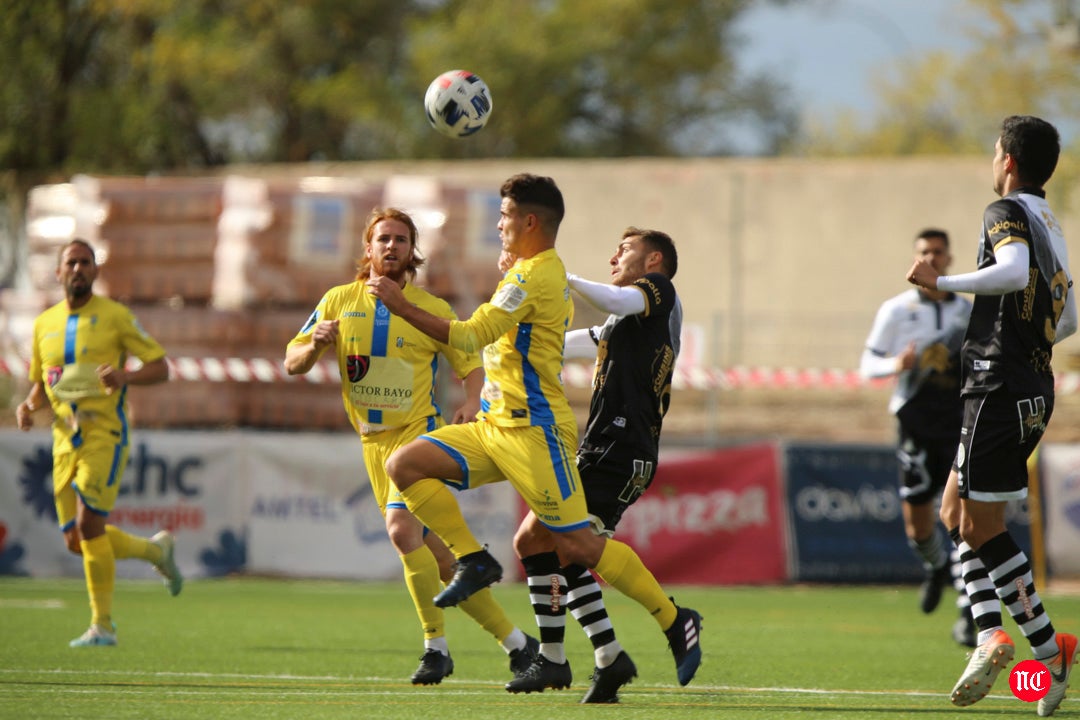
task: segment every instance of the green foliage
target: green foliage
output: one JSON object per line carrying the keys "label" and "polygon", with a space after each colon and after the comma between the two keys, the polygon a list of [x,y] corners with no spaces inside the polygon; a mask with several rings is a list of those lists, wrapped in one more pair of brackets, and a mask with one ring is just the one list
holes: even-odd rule
{"label": "green foliage", "polygon": [[[752,0],[619,0],[492,3],[480,0],[308,0],[288,4],[273,0],[49,0],[9,0],[0,22],[0,56],[7,80],[0,88],[0,165],[24,173],[139,173],[196,169],[239,161],[285,162],[418,157],[600,155],[662,155],[679,153],[678,135],[697,123],[756,115],[779,133],[786,132],[776,87],[757,79],[738,79],[728,27]],[[439,72],[461,66],[482,74],[493,90],[496,112],[481,141],[453,142],[434,134],[426,125],[420,103],[427,85]]]}
{"label": "green foliage", "polygon": [[[936,52],[909,58],[897,66],[881,70],[875,84],[881,110],[865,124],[854,123],[842,110],[834,120],[818,120],[808,126],[804,139],[791,147],[800,155],[842,155],[991,154],[1003,117],[1015,114],[1039,115],[1060,124],[1080,116],[1080,49],[1059,48],[1053,40],[1056,18],[1042,11],[1051,4],[1046,0],[968,0],[967,26],[957,28],[957,35],[968,34],[975,46],[967,55]],[[1080,139],[1072,138],[1073,148],[1080,152]]]}

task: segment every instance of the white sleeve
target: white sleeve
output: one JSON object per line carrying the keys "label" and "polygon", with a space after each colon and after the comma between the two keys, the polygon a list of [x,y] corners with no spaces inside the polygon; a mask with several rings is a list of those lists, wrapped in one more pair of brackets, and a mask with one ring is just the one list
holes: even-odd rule
{"label": "white sleeve", "polygon": [[599,310],[622,317],[643,313],[646,309],[645,298],[641,290],[633,286],[623,287],[589,281],[572,274],[568,273],[567,277],[570,287],[579,293],[587,301]]}
{"label": "white sleeve", "polygon": [[594,339],[599,333],[600,327],[594,327],[590,329],[582,329],[569,331],[565,334],[564,349],[564,358],[569,359],[585,358],[590,359],[595,359],[597,355],[597,345]]}
{"label": "white sleeve", "polygon": [[898,373],[896,356],[881,356],[874,353],[868,348],[864,348],[861,358],[859,370],[860,376],[865,379],[891,376]]}
{"label": "white sleeve", "polygon": [[938,277],[937,290],[957,292],[965,292],[988,295],[1001,295],[1020,290],[1027,286],[1029,266],[1029,250],[1027,244],[1020,242],[1013,242],[998,248],[995,253],[996,264],[970,273]]}
{"label": "white sleeve", "polygon": [[860,360],[859,373],[865,379],[890,376],[897,373],[895,356],[896,350],[895,324],[892,319],[891,303],[887,302],[880,307],[877,312]]}
{"label": "white sleeve", "polygon": [[1055,343],[1059,342],[1064,339],[1074,334],[1077,330],[1078,323],[1077,310],[1074,294],[1070,282],[1070,287],[1066,297],[1066,303],[1061,316],[1058,320],[1056,330]]}

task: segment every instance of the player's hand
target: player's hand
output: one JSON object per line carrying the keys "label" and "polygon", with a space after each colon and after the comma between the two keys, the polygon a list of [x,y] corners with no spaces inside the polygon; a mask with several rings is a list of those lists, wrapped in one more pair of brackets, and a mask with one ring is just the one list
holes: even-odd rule
{"label": "player's hand", "polygon": [[937,290],[937,279],[940,275],[934,267],[928,262],[919,258],[913,264],[906,277],[909,282],[920,287],[931,290]]}
{"label": "player's hand", "polygon": [[336,343],[339,333],[339,326],[340,320],[336,319],[318,323],[313,334],[313,343],[316,348],[321,348],[334,345]]}
{"label": "player's hand", "polygon": [[18,429],[25,431],[30,430],[34,424],[31,409],[25,401],[18,404],[16,411],[16,421]]}
{"label": "player's hand", "polygon": [[916,346],[913,341],[907,345],[903,351],[896,356],[898,372],[913,369],[917,362]]}
{"label": "player's hand", "polygon": [[513,266],[517,259],[516,254],[510,252],[505,249],[501,251],[498,261],[498,267],[501,272],[505,274]]}
{"label": "player's hand", "polygon": [[468,400],[460,407],[455,412],[453,418],[453,424],[459,424],[472,422],[476,421],[480,406],[479,400]]}
{"label": "player's hand", "polygon": [[396,281],[384,276],[369,278],[366,285],[372,295],[380,299],[390,312],[400,316],[408,303],[404,296],[403,288]]}
{"label": "player's hand", "polygon": [[104,363],[97,368],[97,374],[102,384],[105,388],[107,394],[111,394],[114,391],[122,388],[127,384],[128,380],[127,373],[123,370]]}

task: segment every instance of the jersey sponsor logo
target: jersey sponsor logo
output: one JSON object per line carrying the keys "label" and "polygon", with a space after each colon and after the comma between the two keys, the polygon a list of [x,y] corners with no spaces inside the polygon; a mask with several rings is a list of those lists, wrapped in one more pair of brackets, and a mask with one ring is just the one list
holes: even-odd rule
{"label": "jersey sponsor logo", "polygon": [[512,409],[511,412],[511,419],[524,419],[528,417],[528,411],[525,409]]}
{"label": "jersey sponsor logo", "polygon": [[366,318],[367,316],[366,312],[360,311],[349,311],[342,313],[342,317],[349,318]]}
{"label": "jersey sponsor logo", "polygon": [[364,378],[369,370],[371,361],[370,356],[362,355],[351,355],[346,357],[346,367],[348,379],[352,382],[358,382]]}
{"label": "jersey sponsor logo", "polygon": [[640,278],[635,284],[640,288],[652,296],[653,304],[659,306],[662,302],[662,295],[659,287],[646,278]]}
{"label": "jersey sponsor logo", "polygon": [[494,306],[511,313],[517,310],[527,298],[528,294],[523,288],[509,283],[502,286],[493,298],[492,303]]}
{"label": "jersey sponsor logo", "polygon": [[50,387],[55,386],[62,376],[63,371],[63,367],[51,367],[47,369],[47,382]]}
{"label": "jersey sponsor logo", "polygon": [[1008,232],[1015,231],[1027,234],[1029,232],[1027,225],[1023,220],[1013,219],[1007,219],[995,223],[989,230],[990,235]]}
{"label": "jersey sponsor logo", "polygon": [[973,365],[974,371],[990,371],[992,363],[988,360],[974,360]]}

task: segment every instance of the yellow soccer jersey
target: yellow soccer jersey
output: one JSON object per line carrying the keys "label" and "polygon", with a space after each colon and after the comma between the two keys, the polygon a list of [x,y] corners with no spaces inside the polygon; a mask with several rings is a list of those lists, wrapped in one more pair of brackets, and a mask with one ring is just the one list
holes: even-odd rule
{"label": "yellow soccer jersey", "polygon": [[96,378],[96,368],[105,363],[122,369],[129,357],[135,357],[145,363],[164,358],[165,350],[141,328],[131,310],[122,304],[95,294],[85,305],[72,312],[64,300],[45,311],[34,321],[30,381],[43,383],[56,418],[53,427],[55,453],[79,448],[89,435],[101,432],[109,433],[126,445],[128,429],[128,412],[125,387],[109,395]]}
{"label": "yellow soccer jersey", "polygon": [[[290,341],[289,346],[309,342],[319,321],[340,320],[336,350],[343,400],[348,417],[358,433],[364,434],[373,428],[394,428],[440,413],[434,397],[434,384],[439,352],[446,356],[458,377],[462,378],[481,366],[479,356],[454,349],[432,339],[405,321],[390,314],[382,302],[368,292],[363,280],[329,289],[298,334]],[[450,319],[456,317],[447,302],[407,282],[403,291],[407,300],[431,314]]]}
{"label": "yellow soccer jersey", "polygon": [[450,344],[463,349],[483,348],[483,359],[486,378],[482,398],[482,416],[488,421],[500,426],[552,425],[575,421],[562,380],[564,338],[573,316],[573,307],[564,265],[555,250],[551,249],[515,263],[501,281],[490,301],[480,306],[467,321],[451,322]]}

